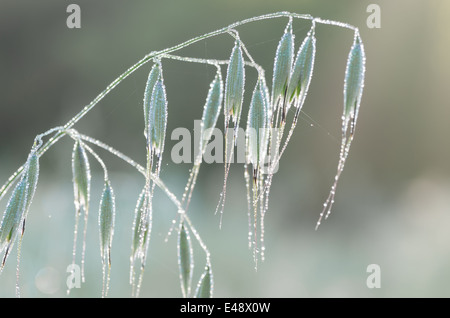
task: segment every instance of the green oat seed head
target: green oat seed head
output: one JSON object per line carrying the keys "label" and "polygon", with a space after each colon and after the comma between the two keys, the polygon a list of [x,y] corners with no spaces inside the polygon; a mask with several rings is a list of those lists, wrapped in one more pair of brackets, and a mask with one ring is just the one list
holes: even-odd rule
{"label": "green oat seed head", "polygon": [[89,162],[87,154],[82,142],[80,141],[76,141],[73,148],[72,157],[72,166],[73,180],[75,204],[77,212],[77,215],[82,207],[87,214],[89,208],[90,194],[90,189],[91,175]]}
{"label": "green oat seed head", "polygon": [[188,297],[190,294],[194,267],[193,250],[192,243],[189,231],[186,228],[182,221],[179,232],[178,241],[178,259],[180,274],[180,278],[183,297]]}
{"label": "green oat seed head", "polygon": [[215,128],[220,112],[222,106],[223,96],[223,83],[220,68],[218,68],[216,75],[213,81],[211,82],[206,101],[204,107],[202,118],[201,127],[201,134],[202,138],[200,150],[202,154],[208,142],[211,137],[213,128]]}
{"label": "green oat seed head", "polygon": [[146,190],[145,187],[141,193],[140,193],[135,210],[134,223],[133,222],[131,257],[132,263],[138,258],[142,258],[145,244],[147,240],[148,228],[143,228],[143,224],[142,219],[144,211],[144,207],[145,200]]}
{"label": "green oat seed head", "polygon": [[161,156],[164,148],[164,144],[166,131],[167,119],[167,100],[165,87],[161,76],[155,84],[152,94],[151,99],[149,110],[149,123],[147,127],[147,140],[151,149],[151,153],[156,154],[158,157]]}
{"label": "green oat seed head", "polygon": [[268,138],[267,127],[267,111],[266,100],[261,81],[259,81],[256,85],[251,99],[247,125],[247,161],[252,164],[254,170],[257,170],[260,165],[263,164],[265,156]]}
{"label": "green oat seed head", "polygon": [[278,44],[274,61],[273,73],[272,88],[272,105],[273,111],[277,110],[278,106],[286,103],[286,95],[293,61],[294,49],[294,36],[292,32],[292,20],[290,20],[281,39]]}
{"label": "green oat seed head", "polygon": [[106,263],[110,264],[110,254],[111,246],[114,230],[115,208],[115,202],[114,193],[109,180],[105,180],[104,189],[101,198],[99,210],[99,216],[100,238],[100,249],[103,263],[106,264]]}
{"label": "green oat seed head", "polygon": [[115,215],[115,200],[114,193],[109,180],[106,179],[103,192],[101,197],[99,211],[99,229],[100,247],[103,269],[103,280],[102,297],[106,297],[108,292],[109,286],[111,262],[111,248],[114,231]]}
{"label": "green oat seed head", "polygon": [[0,227],[0,252],[2,252],[6,249],[1,266],[3,267],[11,247],[13,245],[21,225],[22,223],[22,236],[25,228],[25,220],[35,192],[38,180],[39,172],[39,159],[35,149],[33,149],[28,158],[22,173],[22,177],[16,185],[7,204]]}
{"label": "green oat seed head", "polygon": [[212,298],[213,284],[211,268],[208,264],[205,269],[205,270],[201,276],[199,281],[197,287],[195,294],[195,298]]}
{"label": "green oat seed head", "polygon": [[297,114],[302,108],[305,97],[306,97],[313,73],[314,64],[316,48],[316,39],[314,33],[314,28],[312,28],[302,43],[298,51],[291,74],[287,94],[289,100],[289,104],[293,104],[297,109]]}
{"label": "green oat seed head", "polygon": [[231,54],[228,66],[225,86],[224,107],[224,112],[226,124],[228,124],[230,116],[231,116],[236,128],[239,124],[244,94],[245,76],[245,71],[243,54],[239,41],[236,41]]}
{"label": "green oat seed head", "polygon": [[348,127],[350,124],[350,132],[353,133],[357,118],[359,109],[364,86],[365,68],[365,56],[364,47],[358,31],[356,30],[353,44],[349,52],[345,76],[344,91],[344,102],[343,125],[343,134],[345,135]]}
{"label": "green oat seed head", "polygon": [[[149,127],[149,112],[153,90],[156,83],[160,76],[161,70],[160,72],[161,67],[159,62],[158,62],[153,65],[153,66],[149,74],[146,85],[144,94],[143,107],[144,109],[145,127]],[[147,129],[144,129],[144,134],[146,138],[147,136]]]}

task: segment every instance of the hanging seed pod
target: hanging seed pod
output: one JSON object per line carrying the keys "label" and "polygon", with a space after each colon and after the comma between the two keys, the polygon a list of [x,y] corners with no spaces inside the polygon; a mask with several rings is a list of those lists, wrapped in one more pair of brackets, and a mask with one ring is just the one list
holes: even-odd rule
{"label": "hanging seed pod", "polygon": [[144,207],[146,191],[144,189],[139,196],[135,210],[135,213],[133,225],[132,245],[131,249],[132,251],[131,255],[131,259],[132,263],[138,258],[143,258],[144,248],[147,239],[148,229],[143,227],[142,217],[144,212]]}
{"label": "hanging seed pod", "polygon": [[344,89],[344,102],[343,125],[343,135],[345,135],[348,127],[350,124],[350,132],[353,133],[357,118],[364,86],[365,66],[365,54],[363,45],[358,30],[355,33],[354,41],[348,56],[345,78]]}
{"label": "hanging seed pod", "polygon": [[103,262],[110,264],[110,254],[111,244],[113,236],[114,230],[115,206],[115,202],[113,190],[108,180],[106,180],[100,203],[99,214],[100,238],[100,248]]}
{"label": "hanging seed pod", "polygon": [[105,180],[105,184],[100,203],[99,213],[100,243],[100,249],[103,267],[103,287],[102,294],[104,297],[107,295],[109,284],[110,271],[111,263],[111,245],[113,237],[114,232],[115,206],[115,200],[113,190],[110,184],[109,180]]}
{"label": "hanging seed pod", "polygon": [[342,135],[340,155],[336,174],[328,196],[323,205],[324,207],[320,215],[316,225],[316,230],[320,225],[323,217],[327,218],[330,215],[333,204],[338,182],[345,165],[353,138],[357,118],[364,85],[365,65],[365,57],[364,48],[357,29],[356,29],[353,43],[348,56],[345,78],[344,89],[344,109],[342,119]]}
{"label": "hanging seed pod", "polygon": [[[256,265],[257,245],[256,240],[257,232],[258,198],[261,194],[263,177],[261,167],[264,167],[267,150],[269,134],[268,126],[269,120],[267,114],[268,104],[267,106],[266,96],[264,92],[265,88],[263,80],[259,79],[256,85],[251,99],[248,117],[246,137],[247,155],[247,163],[252,164],[253,170],[253,178],[252,195],[250,195],[250,187],[249,174],[246,167],[245,174],[247,191],[248,207],[249,235],[249,246],[253,246],[255,261],[255,267]],[[253,207],[253,219],[251,211]],[[254,234],[254,240],[251,239]]]}
{"label": "hanging seed pod", "polygon": [[210,87],[204,107],[202,118],[201,129],[201,133],[202,139],[200,152],[203,153],[206,146],[212,134],[212,130],[216,125],[218,117],[219,117],[222,104],[223,96],[223,83],[220,68],[218,68],[217,73],[213,81],[211,82]]}
{"label": "hanging seed pod", "polygon": [[0,229],[0,251],[2,252],[6,249],[4,257],[2,263],[2,267],[3,267],[9,252],[11,246],[14,242],[21,222],[25,213],[26,205],[27,188],[26,177],[24,176],[15,187],[5,210]]}
{"label": "hanging seed pod", "polygon": [[78,232],[78,227],[79,217],[81,213],[81,210],[84,210],[84,227],[82,251],[81,272],[82,281],[84,281],[84,262],[86,245],[87,225],[89,210],[91,173],[88,157],[83,143],[79,140],[77,140],[74,145],[72,156],[72,167],[74,195],[75,213],[74,235],[73,246],[73,263],[75,264],[76,251]]}
{"label": "hanging seed pod", "polygon": [[267,86],[266,81],[264,77],[261,77],[259,80],[259,86],[261,93],[263,97],[265,108],[266,115],[267,121],[266,126],[269,127],[270,125],[272,110],[270,106],[270,95],[269,90]]}
{"label": "hanging seed pod", "polygon": [[0,252],[2,252],[6,249],[1,268],[3,267],[11,247],[14,242],[20,227],[22,223],[21,235],[23,235],[25,227],[25,220],[35,192],[38,180],[39,172],[39,159],[34,148],[29,156],[22,174],[21,178],[14,189],[7,204],[0,227]]}
{"label": "hanging seed pod", "polygon": [[148,142],[152,153],[158,155],[156,156],[161,156],[164,148],[164,144],[166,131],[167,117],[167,101],[165,87],[163,83],[162,78],[159,78],[155,85],[152,93],[150,105],[149,110],[149,124],[147,127],[147,132]]}
{"label": "hanging seed pod", "polygon": [[247,130],[247,157],[248,162],[252,164],[255,172],[264,162],[268,135],[266,131],[267,129],[267,109],[265,97],[263,91],[261,82],[259,80],[253,92],[248,115]]}
{"label": "hanging seed pod", "polygon": [[272,105],[273,111],[277,110],[279,106],[283,106],[283,119],[286,111],[286,97],[293,60],[294,50],[294,36],[292,33],[292,20],[290,20],[278,45],[274,61],[272,88]]}
{"label": "hanging seed pod", "polygon": [[73,149],[72,158],[72,164],[73,180],[75,203],[77,213],[80,213],[80,209],[83,208],[86,213],[88,212],[90,196],[90,185],[91,177],[89,161],[87,155],[86,151],[80,141],[76,141]]}
{"label": "hanging seed pod", "polygon": [[[159,78],[160,76],[160,65],[159,63],[155,63],[152,68],[149,74],[146,85],[144,94],[143,107],[144,109],[145,127],[149,127],[149,113],[152,95],[155,84]],[[144,134],[146,138],[147,136],[147,129],[148,128],[144,129]]]}
{"label": "hanging seed pod", "polygon": [[294,65],[291,74],[287,94],[290,103],[294,104],[297,109],[296,112],[296,119],[302,107],[307,94],[312,77],[314,65],[316,46],[316,39],[314,33],[314,28],[312,28],[302,43],[298,51]]}
{"label": "hanging seed pod", "polygon": [[195,294],[195,298],[212,298],[213,290],[213,278],[211,270],[211,266],[207,265],[204,272],[199,280]]}
{"label": "hanging seed pod", "polygon": [[[220,66],[216,64],[217,68],[217,72],[215,77],[211,83],[203,110],[202,118],[200,126],[201,131],[200,134],[201,138],[198,147],[198,153],[195,158],[194,165],[191,170],[187,184],[182,199],[182,204],[186,203],[186,210],[189,205],[190,201],[196,182],[203,156],[208,143],[213,133],[213,130],[216,126],[219,115],[221,110],[223,98],[223,84]],[[171,232],[173,228],[169,231]]]}
{"label": "hanging seed pod", "polygon": [[188,297],[190,293],[193,273],[194,268],[193,251],[192,244],[189,232],[186,228],[182,222],[181,225],[178,238],[178,259],[180,274],[180,278],[183,297]]}
{"label": "hanging seed pod", "polygon": [[231,115],[236,128],[239,124],[244,93],[245,75],[244,60],[242,50],[239,41],[236,41],[230,57],[230,61],[228,65],[225,87],[224,107],[226,126]]}
{"label": "hanging seed pod", "polygon": [[[224,106],[225,128],[225,153],[224,178],[223,189],[215,212],[216,214],[220,210],[221,219],[220,224],[222,223],[222,218],[226,196],[226,188],[231,159],[234,148],[231,146],[237,142],[242,105],[244,95],[245,77],[245,73],[244,60],[239,40],[236,41],[230,57],[230,61],[228,65],[225,87]],[[230,143],[230,139],[228,136],[229,120],[231,116],[234,124],[233,142]]]}
{"label": "hanging seed pod", "polygon": [[[150,206],[151,194],[148,188],[148,183],[140,193],[140,194],[137,202],[133,224],[131,253],[130,262],[130,283],[132,286],[133,295],[138,296],[142,280],[150,236],[152,223],[151,222],[151,208]],[[135,268],[140,263],[140,275],[136,286],[135,278],[136,278]]]}
{"label": "hanging seed pod", "polygon": [[37,186],[39,174],[39,158],[36,152],[34,150],[30,155],[28,159],[28,163],[27,182],[28,183],[27,190],[27,199],[26,212],[28,212]]}

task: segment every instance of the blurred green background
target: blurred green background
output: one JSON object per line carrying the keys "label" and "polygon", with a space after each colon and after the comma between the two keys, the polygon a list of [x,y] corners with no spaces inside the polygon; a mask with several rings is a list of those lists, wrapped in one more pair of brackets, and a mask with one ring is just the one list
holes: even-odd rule
{"label": "blurred green background", "polygon": [[[450,148],[446,141],[450,135],[449,78],[450,2],[445,0],[422,1],[326,1],[322,0],[238,1],[75,1],[81,8],[81,29],[68,29],[66,25],[68,1],[33,1],[1,0],[0,5],[0,184],[4,182],[25,160],[35,135],[65,123],[121,73],[149,52],[163,49],[245,18],[278,11],[291,11],[346,22],[359,27],[367,55],[366,82],[355,139],[337,191],[335,204],[330,218],[315,232],[316,222],[334,176],[338,159],[343,80],[347,55],[353,39],[352,31],[318,24],[316,68],[302,118],[275,177],[266,222],[266,259],[255,272],[251,252],[247,246],[247,207],[242,165],[232,165],[222,229],[214,212],[222,185],[223,168],[221,164],[203,165],[189,213],[212,255],[216,297],[450,297],[450,167]],[[66,297],[67,266],[71,263],[74,215],[70,163],[72,142],[65,137],[42,158],[40,181],[29,216],[21,254],[21,292],[24,297]],[[150,65],[146,65],[122,83],[75,127],[82,132],[110,144],[141,163],[145,161],[142,107],[143,90]],[[162,177],[176,194],[182,193],[191,165],[170,162],[170,132],[177,127],[193,128],[193,121],[200,118],[209,83],[214,75],[214,68],[166,60],[163,65],[169,103],[167,148]],[[129,297],[132,289],[128,282],[132,223],[135,203],[143,182],[138,173],[106,153],[99,151],[109,167],[117,201],[116,226],[113,242],[110,296]],[[160,191],[155,195],[154,225],[141,297],[181,297],[178,277],[175,235],[164,241],[176,209]],[[86,281],[81,288],[72,290],[70,297],[99,297],[101,293],[101,262],[99,253],[97,211],[102,182],[101,168],[92,160],[93,181],[86,264]],[[257,62],[266,68],[269,84],[275,49],[286,23],[286,18],[253,23],[239,28],[242,39]],[[201,42],[179,52],[184,55],[206,58],[227,58],[233,45],[232,37],[221,36]],[[15,249],[0,277],[0,297],[14,297],[16,277],[16,254]],[[381,7],[381,29],[368,29],[366,8],[373,2]],[[381,289],[369,289],[366,285],[368,264],[378,264],[381,269]],[[297,47],[309,29],[309,22],[296,21],[294,27]],[[195,282],[204,266],[204,256],[197,252]],[[3,213],[6,197],[0,204]]]}

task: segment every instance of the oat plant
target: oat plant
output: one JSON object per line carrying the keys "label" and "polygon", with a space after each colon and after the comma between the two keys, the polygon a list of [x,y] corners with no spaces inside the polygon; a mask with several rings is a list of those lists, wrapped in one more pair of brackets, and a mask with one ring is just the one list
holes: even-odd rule
{"label": "oat plant", "polygon": [[[346,161],[354,135],[364,83],[365,63],[364,48],[358,29],[348,24],[289,12],[279,12],[246,19],[163,50],[149,53],[117,78],[65,125],[53,128],[36,136],[27,159],[0,189],[0,200],[11,191],[0,227],[0,250],[3,254],[1,270],[4,266],[15,242],[18,246],[18,255],[25,230],[25,224],[38,181],[40,159],[54,145],[67,135],[73,142],[72,166],[74,197],[74,230],[73,263],[77,257],[77,241],[82,224],[81,274],[84,282],[84,272],[87,223],[92,217],[90,162],[97,161],[103,169],[104,185],[97,211],[100,256],[103,264],[103,283],[102,296],[107,296],[110,276],[115,213],[133,213],[133,211],[115,211],[114,185],[109,179],[107,165],[97,153],[97,147],[106,150],[137,170],[145,180],[143,188],[136,196],[133,224],[128,224],[131,231],[130,269],[129,277],[133,295],[138,297],[143,281],[143,276],[151,238],[152,219],[162,212],[152,203],[156,187],[174,204],[174,222],[168,232],[177,234],[177,252],[182,297],[213,297],[213,269],[210,251],[189,217],[188,209],[208,142],[222,115],[225,141],[224,179],[222,192],[218,194],[217,215],[222,219],[226,199],[227,181],[231,160],[238,138],[245,138],[246,154],[244,168],[244,180],[247,188],[249,229],[248,244],[256,267],[259,261],[264,260],[264,218],[269,209],[269,197],[273,177],[296,126],[306,98],[313,74],[316,51],[315,29],[319,25],[340,27],[351,31],[354,38],[348,57],[344,78],[342,126],[342,139],[336,175],[319,216],[317,227],[331,213],[338,182]],[[161,171],[162,162],[169,159],[164,156],[167,123],[169,119],[170,99],[167,95],[163,69],[165,64],[174,59],[188,63],[208,64],[216,70],[204,102],[198,151],[182,196],[177,196],[165,185]],[[147,63],[152,63],[143,95],[143,116],[142,127],[145,138],[146,157],[144,165],[97,139],[87,136],[76,130],[75,124],[90,112],[109,93],[124,80]],[[286,26],[274,54],[274,61],[269,85],[265,68],[256,62],[240,37],[238,29],[242,25],[268,19],[285,19]],[[175,53],[181,49],[203,40],[221,35],[233,37],[235,43],[230,49],[229,59],[223,60],[179,56]],[[296,23],[309,25],[309,31],[304,39],[295,42],[294,27]],[[204,251],[204,259],[194,261],[194,245]],[[254,83],[245,78],[247,71],[255,71],[258,77]],[[240,132],[243,109],[248,113],[244,133]],[[201,277],[194,277],[194,266],[204,266]],[[16,293],[20,295],[18,256]],[[243,102],[246,91],[251,97],[248,106]]]}

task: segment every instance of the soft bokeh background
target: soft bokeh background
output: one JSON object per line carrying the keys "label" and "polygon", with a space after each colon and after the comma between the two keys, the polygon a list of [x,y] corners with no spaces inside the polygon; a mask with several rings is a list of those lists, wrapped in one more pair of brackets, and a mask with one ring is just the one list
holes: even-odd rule
{"label": "soft bokeh background", "polygon": [[[216,297],[450,297],[450,148],[447,141],[450,131],[449,82],[450,2],[446,0],[396,1],[255,1],[76,1],[81,7],[81,29],[66,28],[67,1],[33,1],[1,0],[0,5],[0,179],[2,183],[24,162],[35,135],[66,122],[122,72],[149,52],[162,49],[245,18],[277,11],[292,11],[350,23],[359,27],[367,55],[366,83],[355,140],[339,186],[331,217],[315,232],[315,223],[334,176],[338,158],[343,81],[346,59],[353,37],[351,31],[324,25],[317,26],[317,53],[315,74],[300,124],[275,176],[266,226],[267,260],[255,272],[247,241],[246,200],[242,166],[234,165],[230,176],[223,227],[219,229],[219,218],[214,212],[222,184],[223,168],[220,164],[203,166],[190,210],[191,218],[212,253]],[[66,267],[71,263],[74,220],[70,162],[72,143],[68,138],[62,140],[42,158],[40,182],[29,216],[21,254],[21,292],[24,297],[66,297]],[[142,99],[145,82],[150,66],[146,65],[125,81],[76,126],[81,131],[108,143],[139,161],[144,162]],[[135,203],[143,181],[135,171],[109,155],[99,151],[110,168],[117,199],[116,225],[113,247],[110,296],[127,297],[132,294],[128,282],[132,219]],[[176,210],[162,193],[157,192],[153,232],[141,297],[180,297],[175,236],[163,242]],[[209,83],[214,75],[212,67],[168,61],[163,64],[169,102],[168,132],[177,127],[193,128],[193,119],[199,119]],[[101,168],[91,161],[94,172],[86,265],[86,282],[69,297],[97,297],[101,295],[101,267],[98,242],[97,209],[102,183]],[[241,37],[256,60],[266,68],[270,79],[275,49],[287,19],[279,19],[254,23],[240,28]],[[193,45],[179,54],[208,58],[227,58],[234,42],[230,37],[222,36]],[[176,194],[181,194],[187,178],[189,165],[176,165],[167,160],[161,176]],[[13,298],[15,290],[16,254],[15,250],[0,277],[0,296]],[[381,6],[381,29],[370,29],[366,27],[367,7],[371,2]],[[381,269],[381,289],[369,289],[366,285],[368,264],[378,264]],[[309,28],[308,22],[296,21],[294,25],[297,46]],[[203,254],[196,255],[195,281],[204,265]],[[167,159],[173,142],[167,141]],[[0,204],[2,212],[6,204],[6,197]]]}

